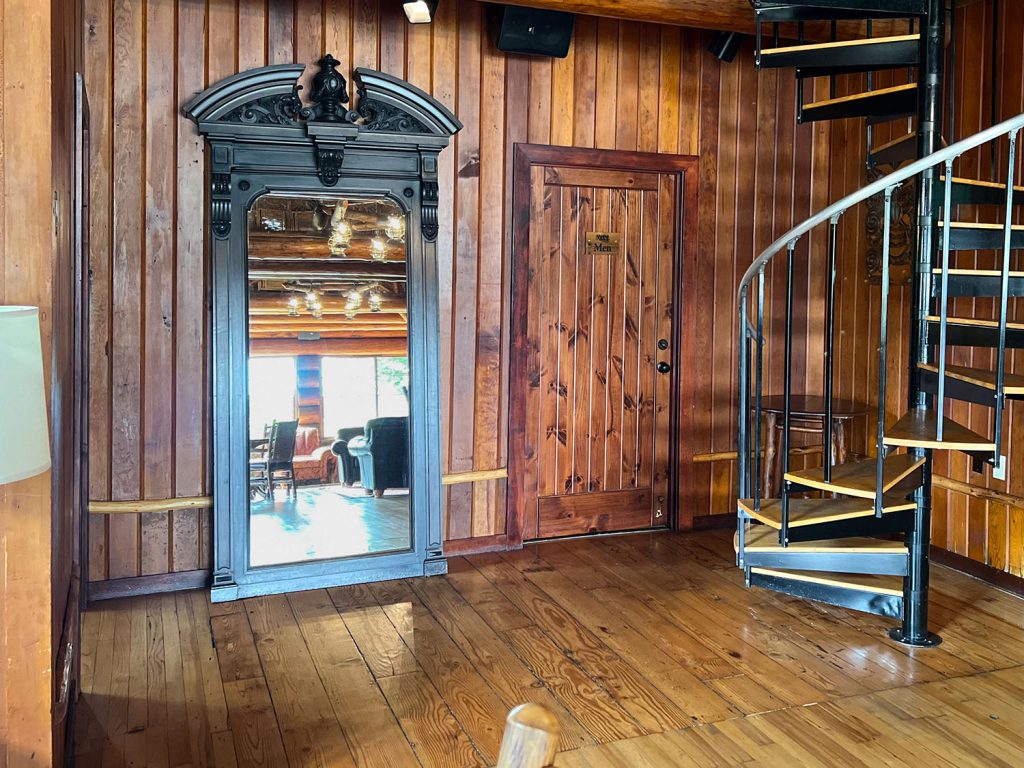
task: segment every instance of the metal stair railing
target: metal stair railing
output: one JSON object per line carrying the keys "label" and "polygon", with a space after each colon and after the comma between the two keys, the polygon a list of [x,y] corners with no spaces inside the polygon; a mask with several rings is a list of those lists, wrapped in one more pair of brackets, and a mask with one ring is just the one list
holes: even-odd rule
{"label": "metal stair railing", "polygon": [[[883,225],[881,317],[875,516],[881,517],[883,488],[886,354],[892,195],[901,184],[943,168],[946,174],[941,246],[942,264],[939,293],[938,392],[934,402],[940,439],[945,402],[946,347],[945,330],[947,322],[953,162],[966,152],[1004,137],[1009,140],[1007,184],[1002,261],[995,402],[996,458],[1001,454],[1007,315],[1017,138],[1024,125],[1023,113],[939,150],[869,184],[816,213],[778,238],[753,261],[739,283],[738,412],[738,473],[740,498],[752,498],[755,511],[760,509],[764,490],[760,486],[762,456],[761,441],[764,347],[765,343],[764,320],[765,270],[777,254],[786,252],[786,267],[783,442],[782,448],[783,476],[789,471],[789,450],[792,350],[793,261],[795,249],[802,238],[824,223],[829,224],[825,323],[823,392],[829,411],[833,386],[833,306],[838,222],[846,211],[880,193],[885,196],[885,215]],[[832,468],[830,414],[826,412],[823,433],[823,470],[826,481],[830,480]],[[789,536],[789,483],[783,479],[780,544],[786,547]],[[738,505],[739,557],[742,563],[747,515]],[[751,319],[750,290],[756,280],[755,314]]]}

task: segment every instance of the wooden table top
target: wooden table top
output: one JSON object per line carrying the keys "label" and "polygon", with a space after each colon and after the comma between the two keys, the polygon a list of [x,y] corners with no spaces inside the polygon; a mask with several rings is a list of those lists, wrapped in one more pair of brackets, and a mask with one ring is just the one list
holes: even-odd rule
{"label": "wooden table top", "polygon": [[[823,397],[817,396],[792,396],[790,399],[791,415],[798,417],[814,417],[823,418],[825,414],[825,401]],[[855,401],[838,399],[832,401],[832,419],[847,419],[866,414],[869,407],[864,403]],[[785,408],[785,398],[781,396],[767,396],[762,399],[762,411],[772,413],[783,413]]]}

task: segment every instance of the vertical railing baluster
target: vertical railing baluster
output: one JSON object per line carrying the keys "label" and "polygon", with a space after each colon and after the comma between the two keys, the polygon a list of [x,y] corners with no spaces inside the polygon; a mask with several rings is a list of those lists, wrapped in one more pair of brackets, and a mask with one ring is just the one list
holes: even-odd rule
{"label": "vertical railing baluster", "polygon": [[1007,187],[1004,228],[1003,259],[1001,270],[1000,310],[999,321],[999,339],[997,363],[995,426],[995,463],[999,463],[1002,455],[1001,444],[1003,436],[1002,419],[1005,402],[1004,382],[1005,374],[1006,340],[1011,244],[1012,246],[1014,187],[1017,139],[1020,133],[1019,128],[1009,134]]}
{"label": "vertical railing baluster", "polygon": [[943,213],[942,260],[939,297],[940,323],[938,345],[938,374],[936,408],[936,441],[942,441],[945,407],[945,391],[948,313],[948,287],[951,225],[953,158],[946,161],[945,170]]}
{"label": "vertical railing baluster", "polygon": [[748,376],[749,354],[748,288],[745,284],[741,286],[739,300],[739,337],[738,386],[739,400],[737,408],[737,420],[738,436],[737,441],[738,487],[739,498],[748,498],[749,476],[748,430],[747,424],[750,417]]}
{"label": "vertical railing baluster", "polygon": [[792,374],[791,370],[792,358],[794,254],[797,240],[792,240],[787,247],[787,268],[785,324],[784,381],[784,404],[782,454],[783,477],[781,504],[781,520],[780,543],[783,547],[788,546],[789,509],[789,482],[786,478],[789,468]]}
{"label": "vertical railing baluster", "polygon": [[[829,85],[830,99],[835,99],[837,95],[837,79],[835,73],[831,73],[829,79]],[[830,38],[831,42],[836,42],[838,38],[838,22],[834,18],[831,22],[831,34]]]}
{"label": "vertical railing baluster", "polygon": [[824,377],[823,384],[824,406],[825,410],[823,428],[823,478],[825,482],[831,482],[834,457],[832,449],[833,441],[833,424],[832,420],[833,402],[833,372],[834,300],[835,296],[837,229],[841,213],[830,218],[829,229],[828,258],[824,345]]}
{"label": "vertical railing baluster", "polygon": [[[747,303],[748,289],[745,284],[740,289],[739,304],[739,336],[738,387],[739,397],[737,419],[738,438],[737,443],[738,487],[739,500],[748,498],[749,452],[747,421],[750,415],[749,404],[748,372],[749,368],[749,340]],[[745,516],[741,506],[737,502],[737,535],[738,539],[737,558],[737,565],[742,567],[745,541]]]}
{"label": "vertical railing baluster", "polygon": [[765,490],[762,485],[764,454],[762,447],[763,399],[763,361],[764,339],[764,297],[765,267],[763,264],[758,273],[757,320],[756,333],[755,408],[755,449],[756,453],[755,462],[755,510],[760,511],[761,505],[761,500]]}
{"label": "vertical railing baluster", "polygon": [[[804,96],[804,78],[799,76],[799,70],[797,70],[797,94],[798,116],[798,122],[802,122],[805,101]],[[805,43],[804,35],[804,24],[802,21],[798,23],[798,41],[801,46]]]}
{"label": "vertical railing baluster", "polygon": [[[866,134],[867,154],[870,163],[870,155],[873,145],[873,126],[871,122],[867,120],[866,127]],[[874,80],[872,71],[868,71],[866,75],[867,92],[872,92]],[[873,35],[873,24],[871,19],[867,19],[866,24],[866,35],[869,40]]]}
{"label": "vertical railing baluster", "polygon": [[875,512],[876,517],[881,517],[883,506],[885,449],[884,441],[886,406],[887,324],[890,275],[889,273],[892,194],[899,185],[894,185],[886,188],[884,206],[882,262],[882,284],[880,312],[879,375],[878,411],[877,428],[877,453],[876,476]]}

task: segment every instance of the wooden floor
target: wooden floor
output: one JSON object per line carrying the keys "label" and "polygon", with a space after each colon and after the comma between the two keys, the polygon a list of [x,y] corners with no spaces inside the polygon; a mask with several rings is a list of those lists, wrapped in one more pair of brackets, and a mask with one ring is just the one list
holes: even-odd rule
{"label": "wooden floor", "polygon": [[453,559],[449,576],[300,593],[211,606],[201,591],[103,604],[84,616],[83,689],[77,717],[78,766],[487,766],[496,761],[504,714],[518,702],[538,701],[555,711],[563,730],[558,766],[985,766],[1024,766],[1024,602],[945,568],[933,568],[932,625],[946,641],[937,649],[909,650],[885,638],[891,621],[742,587],[742,574],[732,564],[731,534],[718,532],[690,535],[648,534],[535,545],[517,553]]}
{"label": "wooden floor", "polygon": [[338,558],[408,549],[411,545],[410,497],[407,490],[390,489],[383,498],[375,498],[360,487],[346,487],[340,484],[299,486],[293,496],[280,487],[270,499],[258,498],[250,501],[250,559],[252,567]]}

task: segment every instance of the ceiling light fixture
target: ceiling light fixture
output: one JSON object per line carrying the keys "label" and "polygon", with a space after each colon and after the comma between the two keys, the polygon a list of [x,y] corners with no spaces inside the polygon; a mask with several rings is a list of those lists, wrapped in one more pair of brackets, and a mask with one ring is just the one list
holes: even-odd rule
{"label": "ceiling light fixture", "polygon": [[287,306],[288,306],[288,316],[293,317],[299,316],[300,299],[294,295],[289,298]]}
{"label": "ceiling light fixture", "polygon": [[387,218],[384,231],[389,239],[397,241],[402,241],[405,233],[405,223],[404,218],[397,215],[392,215]]}
{"label": "ceiling light fixture", "polygon": [[438,0],[415,0],[402,3],[406,15],[409,22],[415,24],[432,22],[438,4]]}
{"label": "ceiling light fixture", "polygon": [[386,257],[386,245],[383,239],[379,237],[373,237],[371,240],[371,257],[377,261],[384,261]]}
{"label": "ceiling light fixture", "polygon": [[382,298],[377,292],[370,292],[367,297],[368,305],[371,312],[381,312],[382,306]]}
{"label": "ceiling light fixture", "polygon": [[346,255],[346,250],[350,244],[352,235],[352,229],[350,224],[344,220],[344,207],[339,203],[335,208],[331,218],[331,233],[328,242],[331,255],[340,257]]}

